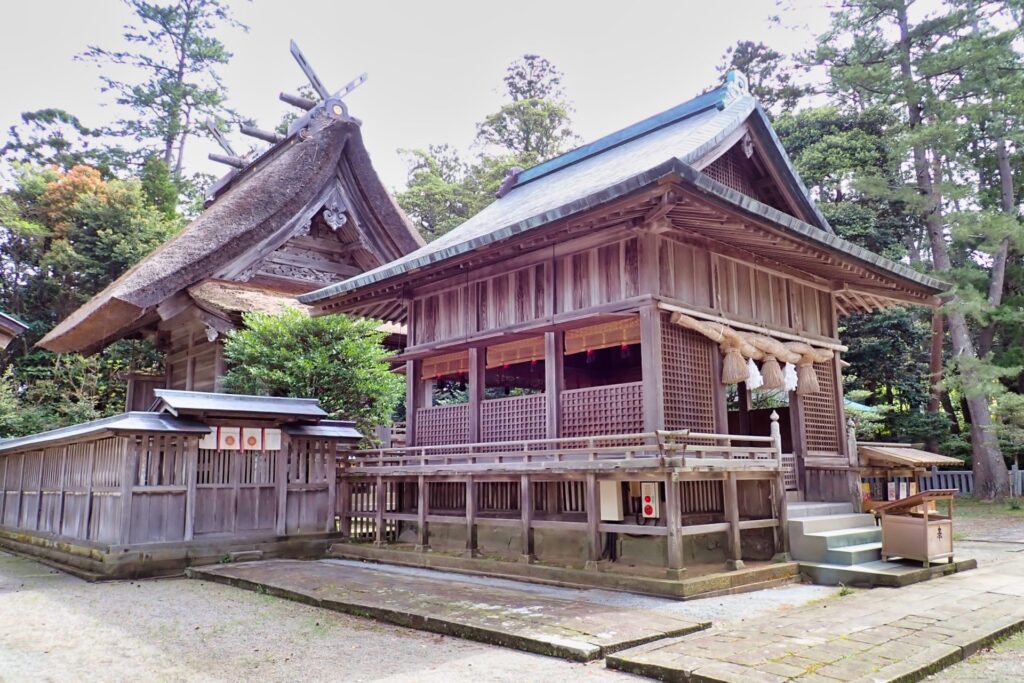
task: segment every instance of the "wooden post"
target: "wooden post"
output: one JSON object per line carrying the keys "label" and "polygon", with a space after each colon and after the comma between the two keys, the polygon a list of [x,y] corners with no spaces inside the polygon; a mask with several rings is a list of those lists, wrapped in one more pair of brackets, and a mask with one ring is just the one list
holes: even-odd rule
{"label": "wooden post", "polygon": [[[230,452],[229,471],[229,482],[231,486],[231,527],[232,533],[236,533],[238,525],[240,492],[241,486],[242,463],[245,457],[245,452],[241,449],[241,445],[239,450]],[[310,470],[312,473],[313,467],[312,462],[310,465]],[[297,527],[300,521],[297,520]]]}
{"label": "wooden post", "polygon": [[846,424],[846,449],[849,454],[850,469],[847,474],[848,496],[855,512],[861,512],[863,507],[863,497],[860,485],[861,479],[859,467],[859,455],[855,425],[853,419],[849,418]]}
{"label": "wooden post", "polygon": [[8,474],[10,455],[0,456],[3,460],[3,476],[2,480],[3,484],[0,488],[0,526],[2,526],[5,517],[6,491],[9,485]]}
{"label": "wooden post", "polygon": [[337,487],[338,475],[337,452],[337,442],[326,438],[322,443],[322,447],[325,451],[324,466],[327,470],[328,502],[325,526],[328,533],[333,533],[337,531]]}
{"label": "wooden post", "polygon": [[476,516],[477,505],[476,496],[476,484],[471,477],[467,477],[465,494],[466,506],[466,544],[464,556],[471,558],[476,556],[478,550]]}
{"label": "wooden post", "polygon": [[806,434],[803,413],[802,397],[795,391],[790,391],[789,396],[789,406],[791,430],[791,438],[799,489],[806,499],[808,492],[805,464],[806,451]]}
{"label": "wooden post", "polygon": [[123,449],[124,459],[120,494],[121,518],[120,543],[126,545],[130,544],[130,537],[132,510],[132,492],[138,464],[138,442],[134,440],[126,440]]}
{"label": "wooden post", "polygon": [[737,384],[738,412],[738,422],[739,434],[744,435],[751,435],[749,414],[750,408],[750,394],[746,382],[741,382]]}
{"label": "wooden post", "polygon": [[546,410],[546,436],[551,439],[561,437],[561,395],[564,388],[564,332],[560,331],[545,332],[545,388]]}
{"label": "wooden post", "polygon": [[416,418],[417,410],[421,407],[422,395],[420,391],[420,377],[422,362],[418,360],[411,360],[406,362],[406,381],[407,385],[406,398],[406,447],[417,446],[417,431]]}
{"label": "wooden post", "polygon": [[415,548],[416,552],[424,552],[429,550],[429,531],[427,519],[429,512],[429,500],[428,491],[429,483],[423,475],[418,477],[418,498],[417,515],[418,529],[417,544]]}
{"label": "wooden post", "polygon": [[780,561],[789,561],[788,513],[788,504],[784,470],[782,464],[782,440],[778,414],[774,409],[770,415],[770,434],[772,442],[779,464],[778,476],[772,481],[772,486],[774,502],[773,508],[774,516],[778,523],[775,534],[776,546],[775,560]]}
{"label": "wooden post", "polygon": [[186,451],[185,455],[186,469],[185,475],[186,479],[186,490],[184,530],[183,540],[187,542],[193,540],[194,536],[196,509],[198,462],[198,448],[199,438],[183,437],[185,443]]}
{"label": "wooden post", "polygon": [[276,484],[277,502],[276,535],[281,536],[287,535],[287,502],[289,467],[289,463],[291,452],[291,437],[282,430],[281,439],[281,448],[278,454],[276,465]]}
{"label": "wooden post", "polygon": [[[63,519],[65,506],[68,448],[68,446],[64,446],[62,450],[60,475],[59,478],[59,489],[58,512],[56,519],[56,525],[55,534],[62,535],[63,530]],[[0,501],[0,512],[2,512],[2,501]]]}
{"label": "wooden post", "polygon": [[674,471],[667,475],[664,482],[665,487],[667,538],[667,576],[671,579],[680,579],[685,572],[684,563],[684,548],[682,530],[680,484],[678,477],[678,472]]}
{"label": "wooden post", "polygon": [[[84,523],[84,528],[79,538],[90,540],[91,534],[91,524],[93,504],[93,489],[96,441],[90,441],[87,462],[87,470],[86,491],[85,502],[86,506],[85,513],[81,518]],[[128,439],[123,439],[127,443]]]}
{"label": "wooden post", "polygon": [[643,401],[644,431],[664,430],[662,342],[662,321],[659,309],[653,305],[640,307],[641,352],[643,372]]}
{"label": "wooden post", "polygon": [[[352,484],[351,479],[346,476],[340,476],[338,483],[338,492],[337,490],[338,501],[336,506],[339,520],[339,531],[346,540],[350,539],[351,535],[352,489]],[[349,468],[348,455],[347,450],[339,468],[339,474],[343,475],[347,473]]]}
{"label": "wooden post", "polygon": [[587,518],[587,550],[588,554],[586,568],[596,569],[597,563],[601,558],[602,553],[601,540],[599,528],[600,522],[600,505],[599,492],[596,474],[587,472],[585,482],[585,503]]}
{"label": "wooden post", "polygon": [[530,563],[535,560],[534,534],[532,526],[533,518],[533,505],[532,484],[528,475],[523,474],[520,478],[521,537],[521,554],[520,561]]}
{"label": "wooden post", "polygon": [[724,503],[727,522],[729,523],[727,555],[727,568],[734,570],[743,568],[741,542],[739,524],[739,510],[736,475],[732,472],[726,472],[724,483]]}
{"label": "wooden post", "polygon": [[386,492],[384,480],[382,476],[377,476],[376,480],[375,495],[375,545],[379,547],[385,545],[385,524],[384,515],[386,504]]}
{"label": "wooden post", "polygon": [[39,452],[39,464],[37,480],[37,487],[35,518],[34,529],[38,531],[40,528],[40,523],[43,493],[43,473],[46,456],[46,449]]}
{"label": "wooden post", "polygon": [[468,443],[478,443],[483,440],[481,433],[481,422],[482,404],[485,392],[486,348],[475,347],[468,350],[469,373],[468,382],[468,398],[469,402],[468,409]]}

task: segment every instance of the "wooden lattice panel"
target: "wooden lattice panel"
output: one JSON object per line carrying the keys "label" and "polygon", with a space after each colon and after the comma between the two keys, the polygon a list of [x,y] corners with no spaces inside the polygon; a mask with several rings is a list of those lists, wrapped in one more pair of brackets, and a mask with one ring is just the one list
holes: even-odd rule
{"label": "wooden lattice panel", "polygon": [[713,179],[751,198],[760,199],[760,195],[754,187],[748,166],[751,162],[743,157],[741,150],[736,146],[724,154],[702,171]]}
{"label": "wooden lattice panel", "polygon": [[813,364],[819,386],[818,393],[803,395],[802,399],[807,451],[835,454],[841,453],[837,406],[838,394],[832,361]]}
{"label": "wooden lattice panel", "polygon": [[704,514],[714,514],[724,512],[724,497],[722,481],[709,480],[705,481],[681,481],[681,511],[683,515]]}
{"label": "wooden lattice panel", "polygon": [[486,400],[482,403],[481,416],[481,441],[514,441],[546,438],[546,401],[544,393],[531,395]]}
{"label": "wooden lattice panel", "polygon": [[416,446],[422,446],[458,444],[468,443],[468,403],[451,405],[437,406],[419,409],[416,414]]}
{"label": "wooden lattice panel", "polygon": [[719,353],[714,343],[697,333],[670,322],[666,318],[662,326],[662,361],[665,428],[671,430],[687,429],[703,432],[715,432],[715,394],[713,364],[718,362]]}
{"label": "wooden lattice panel", "polygon": [[477,499],[478,509],[483,512],[511,512],[519,510],[520,496],[520,482],[482,482],[478,484]]}
{"label": "wooden lattice panel", "polygon": [[591,436],[614,434],[635,433],[643,431],[643,411],[642,382],[628,383],[562,391],[561,397],[562,417],[562,435],[566,437]]}

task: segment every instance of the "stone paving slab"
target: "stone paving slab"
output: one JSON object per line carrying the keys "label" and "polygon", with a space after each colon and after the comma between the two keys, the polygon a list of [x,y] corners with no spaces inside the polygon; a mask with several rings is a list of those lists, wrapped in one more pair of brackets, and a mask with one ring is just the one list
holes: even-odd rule
{"label": "stone paving slab", "polygon": [[897,589],[877,588],[830,601],[706,630],[691,635],[656,641],[610,655],[606,661],[609,667],[668,681],[802,681],[883,683],[889,681],[915,681],[972,655],[992,641],[1024,628],[1024,604],[1019,587],[1024,586],[1024,563],[1005,563]]}
{"label": "stone paving slab", "polygon": [[614,606],[586,599],[582,592],[564,589],[564,599],[540,593],[528,583],[517,589],[506,582],[490,585],[476,581],[461,580],[458,575],[424,572],[413,575],[398,575],[369,566],[331,561],[272,560],[189,569],[187,574],[192,578],[215,581],[326,608],[410,627],[577,661],[595,660],[615,651],[655,640],[694,632],[709,627],[708,623],[640,609]]}

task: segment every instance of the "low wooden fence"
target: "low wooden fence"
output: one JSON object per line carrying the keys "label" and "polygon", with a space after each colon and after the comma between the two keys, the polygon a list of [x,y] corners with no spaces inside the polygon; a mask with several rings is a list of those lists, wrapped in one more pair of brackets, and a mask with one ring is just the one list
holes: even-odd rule
{"label": "low wooden fence", "polygon": [[202,537],[334,532],[336,442],[324,438],[285,438],[280,451],[224,450],[199,449],[199,436],[178,434],[142,434],[90,439],[0,455],[0,527],[75,540],[124,545],[189,541]]}
{"label": "low wooden fence", "polygon": [[[933,468],[930,474],[918,478],[918,483],[921,490],[946,489],[955,489],[962,495],[970,495],[974,493],[974,479],[972,470],[940,470]],[[1024,472],[1015,463],[1010,469],[1009,475],[1011,496],[1024,496]]]}

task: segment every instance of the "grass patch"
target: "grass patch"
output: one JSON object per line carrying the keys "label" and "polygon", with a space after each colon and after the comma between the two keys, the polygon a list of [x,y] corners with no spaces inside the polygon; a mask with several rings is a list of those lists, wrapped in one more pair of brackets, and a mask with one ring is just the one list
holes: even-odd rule
{"label": "grass patch", "polygon": [[[1024,520],[1024,506],[1018,498],[1010,499],[999,502],[982,501],[972,497],[956,497],[953,506],[954,518],[1002,518],[1014,520]],[[940,513],[947,514],[948,510],[947,504],[939,501],[938,506]]]}

